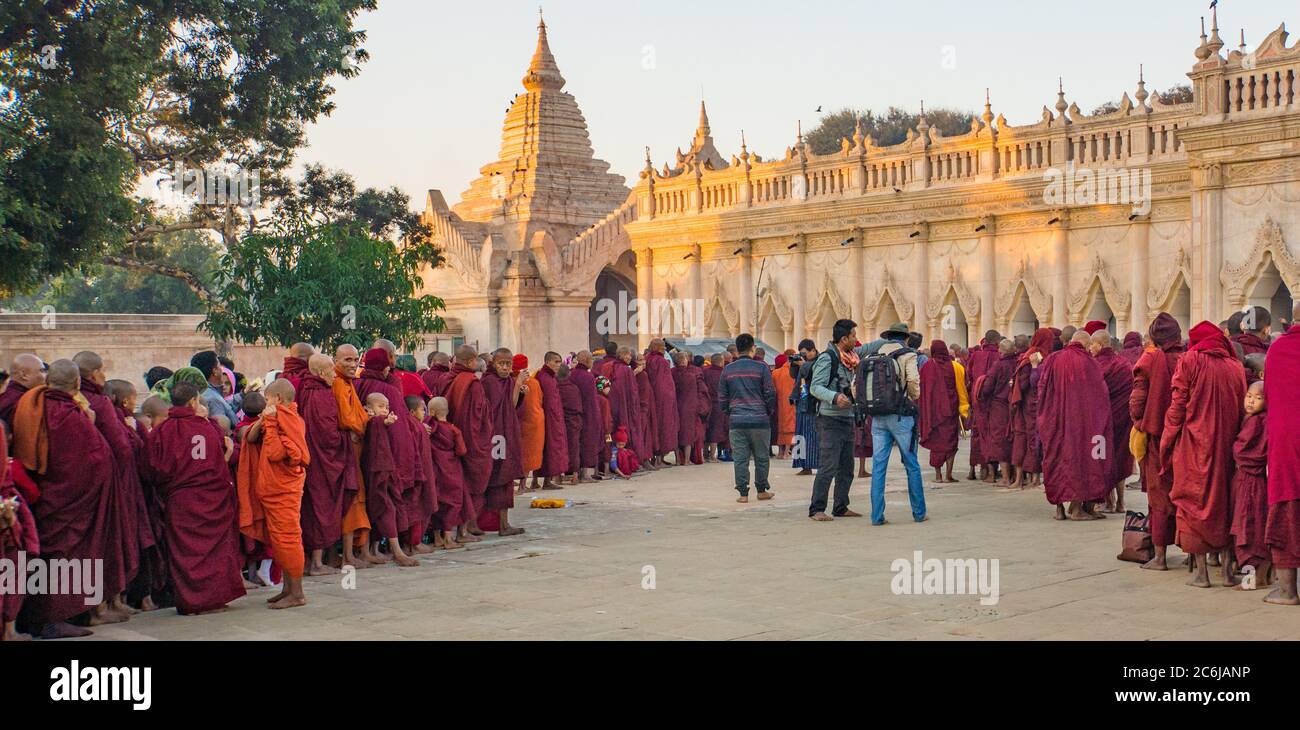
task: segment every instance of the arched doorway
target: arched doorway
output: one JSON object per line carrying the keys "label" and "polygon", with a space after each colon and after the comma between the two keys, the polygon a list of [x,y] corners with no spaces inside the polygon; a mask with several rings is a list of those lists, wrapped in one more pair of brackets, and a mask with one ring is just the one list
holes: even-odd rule
{"label": "arched doorway", "polygon": [[1247,302],[1248,306],[1259,306],[1269,310],[1273,322],[1283,319],[1290,321],[1292,310],[1292,293],[1283,280],[1274,262],[1271,253],[1267,255],[1267,264],[1251,289]]}
{"label": "arched doorway", "polygon": [[1027,334],[1032,336],[1041,326],[1037,315],[1033,308],[1023,283],[1018,285],[1017,296],[1017,303],[1012,312],[1009,322],[1009,332],[1003,334],[1009,338],[1019,334]]}
{"label": "arched doorway", "polygon": [[[636,348],[636,334],[629,331],[635,309],[636,287],[634,280],[612,267],[606,267],[597,277],[595,285],[595,296],[589,310],[589,347],[594,350],[602,348],[609,339]],[[640,326],[649,326],[647,321]]]}
{"label": "arched doorway", "polygon": [[758,321],[758,339],[769,347],[777,350],[768,353],[769,357],[774,357],[786,347],[784,329],[771,298],[764,300]]}
{"label": "arched doorway", "polygon": [[1106,299],[1105,293],[1099,280],[1094,280],[1090,293],[1090,302],[1083,318],[1085,322],[1094,321],[1105,322],[1108,330],[1113,337],[1116,333],[1117,325],[1115,316]]}
{"label": "arched doorway", "polygon": [[955,292],[951,288],[940,311],[939,330],[938,335],[933,339],[941,339],[948,344],[959,344],[965,347],[971,340],[968,322]]}
{"label": "arched doorway", "polygon": [[831,339],[835,322],[839,319],[838,313],[833,308],[829,297],[824,297],[820,303],[814,341],[818,344],[818,348],[824,347]]}
{"label": "arched doorway", "polygon": [[865,333],[859,331],[858,339],[863,342],[869,342],[878,338],[880,334],[902,320],[891,295],[885,294],[883,298],[874,324],[873,331]]}

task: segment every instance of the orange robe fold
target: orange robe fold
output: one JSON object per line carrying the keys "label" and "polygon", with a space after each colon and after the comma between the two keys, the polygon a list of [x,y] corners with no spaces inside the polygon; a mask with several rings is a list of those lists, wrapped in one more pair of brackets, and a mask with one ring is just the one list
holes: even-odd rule
{"label": "orange robe fold", "polygon": [[365,487],[361,469],[361,449],[369,417],[357,394],[351,378],[346,377],[338,366],[336,366],[336,378],[331,386],[338,406],[340,428],[353,436],[353,453],[357,478],[357,491],[345,497],[342,529],[344,534],[355,533],[354,540],[357,545],[365,544],[371,526],[367,516],[365,500]]}
{"label": "orange robe fold", "polygon": [[788,367],[784,366],[773,370],[773,381],[776,391],[776,420],[774,432],[777,445],[786,446],[792,445],[795,432],[795,408],[790,399],[795,387],[795,381]]}
{"label": "orange robe fold", "polygon": [[542,403],[542,388],[535,375],[527,381],[528,388],[519,402],[518,409],[522,440],[522,462],[524,477],[540,469],[542,465],[545,442],[545,416]]}
{"label": "orange robe fold", "polygon": [[274,414],[262,417],[261,442],[245,441],[241,450],[237,482],[241,533],[271,548],[274,560],[288,577],[299,578],[303,576],[305,562],[300,519],[300,511],[306,475],[306,468],[310,461],[304,422],[297,412],[296,404],[278,405]]}

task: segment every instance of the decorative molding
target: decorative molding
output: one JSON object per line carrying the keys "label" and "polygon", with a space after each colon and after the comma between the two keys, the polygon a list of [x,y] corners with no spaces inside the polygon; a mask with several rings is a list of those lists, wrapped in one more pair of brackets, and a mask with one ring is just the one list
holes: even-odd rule
{"label": "decorative molding", "polygon": [[927,315],[930,320],[936,320],[941,313],[949,292],[954,294],[966,320],[978,322],[981,309],[981,304],[978,294],[971,290],[962,277],[959,269],[957,269],[952,259],[948,259],[945,278],[939,284],[936,294],[931,296],[927,306]]}
{"label": "decorative molding", "polygon": [[724,287],[721,281],[715,279],[713,290],[706,300],[704,323],[704,332],[711,332],[720,314],[727,326],[728,331],[732,333],[738,333],[740,328],[740,321],[738,309],[724,296]]}
{"label": "decorative molding", "polygon": [[830,270],[825,270],[820,290],[812,302],[807,315],[806,327],[810,332],[820,327],[824,305],[828,303],[838,319],[846,319],[852,317],[851,306],[839,293]]}
{"label": "decorative molding", "polygon": [[998,321],[1009,321],[1019,303],[1018,293],[1022,286],[1039,321],[1049,321],[1053,311],[1052,295],[1030,274],[1030,267],[1027,257],[1022,256],[1008,285],[996,299],[994,312]]}
{"label": "decorative molding", "polygon": [[1281,227],[1270,217],[1266,217],[1257,229],[1253,248],[1240,264],[1225,264],[1220,276],[1228,303],[1235,308],[1244,308],[1249,297],[1248,293],[1266,269],[1267,263],[1271,260],[1287,287],[1293,292],[1300,291],[1300,262],[1290,251],[1284,239]]}
{"label": "decorative molding", "polygon": [[1190,288],[1193,279],[1191,258],[1184,246],[1180,245],[1175,254],[1172,266],[1167,269],[1163,278],[1151,286],[1147,295],[1147,302],[1148,310],[1154,312],[1167,311],[1170,307],[1180,281]]}
{"label": "decorative molding", "polygon": [[912,322],[914,307],[897,287],[893,279],[892,273],[887,266],[883,268],[883,272],[878,289],[873,293],[868,295],[864,313],[864,320],[875,323],[886,297],[890,300],[901,320]]}
{"label": "decorative molding", "polygon": [[1090,262],[1090,268],[1083,278],[1083,286],[1071,295],[1067,311],[1072,320],[1082,318],[1084,308],[1090,304],[1090,297],[1095,283],[1111,311],[1118,317],[1123,317],[1129,310],[1131,296],[1127,289],[1119,285],[1110,273],[1102,260],[1100,253],[1095,252]]}

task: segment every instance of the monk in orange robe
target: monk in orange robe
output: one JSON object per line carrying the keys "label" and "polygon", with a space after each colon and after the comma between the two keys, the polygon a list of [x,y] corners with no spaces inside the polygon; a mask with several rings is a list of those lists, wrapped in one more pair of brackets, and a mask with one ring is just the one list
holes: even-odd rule
{"label": "monk in orange robe", "polygon": [[796,386],[796,381],[788,365],[788,355],[782,354],[776,358],[776,366],[772,373],[773,381],[776,391],[776,418],[773,427],[773,436],[779,449],[777,459],[789,458],[795,432],[795,407],[791,402],[791,396]]}
{"label": "monk in orange robe", "polygon": [[[535,376],[528,378],[523,388],[523,395],[517,408],[519,417],[522,441],[522,462],[523,476],[516,491],[520,493],[527,491],[524,484],[529,474],[533,475],[530,489],[536,490],[540,488],[538,473],[542,466],[545,438],[545,415],[542,402],[542,389]],[[513,366],[514,376],[527,371],[528,361],[526,356],[519,354],[514,356]]]}
{"label": "monk in orange robe", "polygon": [[[368,568],[383,561],[370,554],[369,546],[369,534],[371,526],[366,509],[364,480],[362,476],[361,457],[362,444],[370,418],[357,394],[354,383],[360,364],[360,356],[356,347],[346,344],[337,348],[334,367],[337,376],[331,386],[338,408],[340,428],[348,434],[353,446],[354,463],[357,476],[357,491],[345,494],[342,525],[343,537],[342,563],[359,569]],[[359,546],[360,556],[355,552]]]}
{"label": "monk in orange robe", "polygon": [[305,561],[300,518],[301,503],[310,456],[306,440],[306,427],[294,403],[294,389],[287,380],[281,379],[269,384],[264,393],[267,403],[258,422],[249,428],[245,435],[238,468],[239,524],[243,534],[270,547],[275,561],[283,571],[284,587],[280,594],[268,600],[270,609],[285,609],[306,605],[303,587]]}

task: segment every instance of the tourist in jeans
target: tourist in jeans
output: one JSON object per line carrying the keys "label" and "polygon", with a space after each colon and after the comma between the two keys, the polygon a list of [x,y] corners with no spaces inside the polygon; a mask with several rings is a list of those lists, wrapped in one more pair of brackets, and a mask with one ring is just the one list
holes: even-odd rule
{"label": "tourist in jeans", "polygon": [[[817,423],[819,453],[818,457],[819,469],[815,477],[809,515],[812,520],[820,522],[832,521],[834,517],[862,517],[849,509],[849,492],[853,478],[855,413],[854,401],[850,395],[858,360],[853,348],[856,343],[856,323],[846,319],[835,322],[830,346],[814,360],[811,381],[811,393],[819,401]],[[834,503],[831,515],[826,514],[828,494],[833,481],[834,485]]]}
{"label": "tourist in jeans", "polygon": [[729,415],[729,435],[731,452],[734,459],[735,488],[740,494],[737,502],[748,503],[749,485],[749,463],[752,455],[755,463],[754,483],[760,501],[773,498],[768,481],[771,429],[769,414],[775,412],[776,392],[770,369],[762,362],[754,359],[754,337],[749,334],[741,334],[736,340],[738,358],[726,366],[720,379],[718,397],[721,407]]}
{"label": "tourist in jeans", "polygon": [[[871,497],[873,526],[887,524],[884,514],[885,510],[884,488],[890,453],[894,445],[898,445],[908,480],[908,489],[913,518],[917,523],[927,520],[922,478],[917,456],[917,435],[915,410],[913,406],[905,413],[873,416],[871,432],[873,445],[873,460]],[[915,404],[920,398],[920,380],[917,354],[908,353],[898,357],[897,362],[901,369],[908,402]],[[880,335],[883,341],[874,350],[880,354],[887,355],[905,347],[910,333],[906,324],[898,323]],[[861,353],[866,354],[866,348],[861,348]]]}

